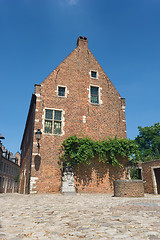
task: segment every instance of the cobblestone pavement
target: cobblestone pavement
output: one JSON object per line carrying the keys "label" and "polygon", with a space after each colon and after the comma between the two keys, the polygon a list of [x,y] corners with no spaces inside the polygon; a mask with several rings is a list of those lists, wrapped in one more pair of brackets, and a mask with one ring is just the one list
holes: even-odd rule
{"label": "cobblestone pavement", "polygon": [[133,239],[137,240],[141,239],[146,240],[160,239],[160,195],[147,195],[143,198],[116,198],[106,194],[79,194],[71,196],[72,195],[48,194],[27,195],[11,194],[0,194],[0,239],[3,240],[40,239],[44,240],[49,239],[61,240],[66,239],[83,239],[87,240],[94,239],[94,240],[101,239]]}

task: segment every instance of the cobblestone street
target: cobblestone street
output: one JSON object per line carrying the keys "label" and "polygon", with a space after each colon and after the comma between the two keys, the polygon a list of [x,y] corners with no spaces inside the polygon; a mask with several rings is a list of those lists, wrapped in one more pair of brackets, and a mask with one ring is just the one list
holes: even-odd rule
{"label": "cobblestone street", "polygon": [[0,197],[1,208],[0,221],[0,240],[40,239],[44,240],[49,239],[61,240],[62,239],[84,239],[88,240],[93,239],[134,239],[136,240],[141,239],[145,240],[160,239],[160,195],[147,195],[143,198],[116,198],[106,194],[79,194],[71,196],[72,195],[50,194],[29,195],[9,194],[1,194]]}

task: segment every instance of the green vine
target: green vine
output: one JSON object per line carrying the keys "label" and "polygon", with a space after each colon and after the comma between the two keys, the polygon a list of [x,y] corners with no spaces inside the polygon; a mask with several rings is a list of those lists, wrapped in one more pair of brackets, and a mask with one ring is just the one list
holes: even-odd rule
{"label": "green vine", "polygon": [[116,165],[121,166],[122,166],[118,159],[118,156],[120,156],[128,160],[128,161],[135,162],[135,158],[137,160],[139,156],[139,152],[138,147],[134,142],[133,140],[127,139],[118,139],[117,137],[113,138],[107,138],[106,140],[100,141],[94,141],[91,139],[87,137],[83,138],[79,138],[76,136],[72,136],[68,138],[62,143],[60,154],[60,161],[62,165],[64,163],[69,166],[73,166],[78,165],[82,163],[85,163],[89,165],[94,157],[97,157],[99,161],[104,163],[108,163],[114,166]]}

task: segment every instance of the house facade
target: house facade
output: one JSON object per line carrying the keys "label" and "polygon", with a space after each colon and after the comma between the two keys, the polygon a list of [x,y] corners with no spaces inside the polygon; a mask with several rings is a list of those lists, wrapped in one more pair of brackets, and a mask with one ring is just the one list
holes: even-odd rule
{"label": "house facade", "polygon": [[160,194],[160,159],[155,160],[149,161],[147,162],[139,163],[139,166],[138,166],[141,171],[143,182],[144,180],[144,189],[145,193],[154,194]]}
{"label": "house facade", "polygon": [[13,154],[6,149],[4,147],[0,142],[0,193],[9,193],[18,192],[18,186],[19,180],[18,182],[20,171],[20,167],[18,164],[18,156],[19,158],[18,151],[15,157]]}
{"label": "house facade", "polygon": [[[19,193],[26,193],[58,192],[61,191],[62,181],[62,172],[59,167],[59,149],[63,141],[67,138],[73,135],[77,135],[77,137],[88,137],[94,140],[102,140],[108,137],[113,137],[126,138],[125,101],[120,95],[100,65],[91,52],[88,47],[88,39],[84,37],[79,37],[77,41],[77,46],[41,84],[35,84],[35,92],[32,97],[23,137],[21,147],[21,169]],[[81,169],[79,173],[74,168],[75,185],[78,192],[113,192],[113,179],[124,178],[124,169],[118,169],[98,164],[95,159],[87,171],[85,166]],[[37,141],[35,135],[36,129],[40,129],[42,133],[41,139],[39,142],[40,148],[37,147]],[[99,182],[97,182],[97,172],[100,177]]]}

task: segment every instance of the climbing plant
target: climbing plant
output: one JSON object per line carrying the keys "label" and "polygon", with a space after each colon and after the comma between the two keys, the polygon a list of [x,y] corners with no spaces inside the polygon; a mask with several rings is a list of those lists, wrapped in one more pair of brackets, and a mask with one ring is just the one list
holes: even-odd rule
{"label": "climbing plant", "polygon": [[64,163],[69,166],[73,166],[78,165],[82,163],[85,163],[89,165],[94,157],[97,157],[100,162],[108,163],[112,165],[115,165],[122,166],[118,159],[119,156],[123,157],[129,161],[134,162],[138,159],[139,155],[139,152],[138,147],[133,140],[127,139],[120,139],[116,137],[114,138],[107,138],[106,140],[100,141],[94,141],[91,139],[87,137],[83,138],[78,138],[78,137],[74,135],[66,139],[62,144],[60,154],[60,160],[61,164]]}

